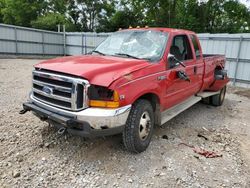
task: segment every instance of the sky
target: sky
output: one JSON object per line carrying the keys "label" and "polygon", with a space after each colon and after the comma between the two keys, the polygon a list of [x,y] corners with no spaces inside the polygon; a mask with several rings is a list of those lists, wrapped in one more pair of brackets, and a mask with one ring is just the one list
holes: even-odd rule
{"label": "sky", "polygon": [[244,0],[240,0],[240,2],[244,3],[244,4],[248,6],[246,7],[250,7],[250,1]]}
{"label": "sky", "polygon": [[[240,2],[244,4],[249,8],[250,8],[250,0],[239,0]],[[202,1],[205,2],[207,1],[205,0],[200,0],[201,3]]]}

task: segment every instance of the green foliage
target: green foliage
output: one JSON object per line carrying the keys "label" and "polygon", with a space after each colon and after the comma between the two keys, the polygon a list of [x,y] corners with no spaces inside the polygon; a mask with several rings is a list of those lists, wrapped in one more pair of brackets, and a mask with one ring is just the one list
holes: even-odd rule
{"label": "green foliage", "polygon": [[34,1],[26,0],[5,0],[5,6],[2,8],[1,13],[3,15],[3,19],[4,23],[9,24],[25,26],[30,26],[31,21],[36,19],[38,15],[42,13],[43,12],[44,2],[43,0],[32,0]]}
{"label": "green foliage", "polygon": [[176,14],[175,21],[177,29],[178,28],[183,28],[191,30],[194,30],[198,32],[201,32],[204,28],[203,29],[201,24],[200,26],[201,21],[200,19],[202,15],[202,12],[199,11],[200,6],[199,8],[198,1],[196,0],[191,0],[187,1],[178,1],[176,5]]}
{"label": "green foliage", "polygon": [[69,2],[73,2],[75,1],[63,0],[50,0],[48,1],[47,2],[47,11],[56,13],[65,14],[67,11],[67,5]]}
{"label": "green foliage", "polygon": [[127,9],[124,9],[126,10],[118,11],[112,16],[110,20],[103,20],[99,22],[100,24],[100,25],[97,29],[97,31],[107,32],[116,31],[120,28],[129,28],[129,26],[139,26],[143,24],[140,22],[140,18],[136,16],[139,16],[134,13],[134,12]]}
{"label": "green foliage", "polygon": [[0,23],[3,23],[3,13],[2,12],[6,5],[5,2],[5,0],[0,0]]}
{"label": "green foliage", "polygon": [[223,5],[224,11],[225,9],[225,14],[224,18],[223,27],[220,29],[224,32],[234,33],[241,32],[249,32],[250,20],[249,11],[244,5],[240,4],[236,1],[230,0]]}
{"label": "green foliage", "polygon": [[67,31],[72,31],[76,30],[76,26],[71,22],[63,15],[58,13],[49,13],[43,16],[38,17],[37,20],[31,22],[31,26],[35,28],[49,30],[53,31],[57,31],[57,26],[58,24],[63,25],[65,25]]}
{"label": "green foliage", "polygon": [[80,23],[81,23],[83,31],[94,31],[97,27],[98,29],[98,23],[107,21],[107,17],[110,17],[115,10],[115,1],[103,0],[77,0],[77,6],[79,10]]}
{"label": "green foliage", "polygon": [[134,27],[147,25],[153,27],[167,27],[187,29],[199,32],[206,32],[215,33],[226,32],[230,33],[245,32],[250,32],[250,10],[238,0],[208,0],[204,1],[198,0],[112,0],[48,0],[0,0],[0,22],[10,24],[53,30],[57,30],[57,24],[65,24],[68,31],[89,31],[106,32],[115,31],[119,28],[128,28],[130,25]]}

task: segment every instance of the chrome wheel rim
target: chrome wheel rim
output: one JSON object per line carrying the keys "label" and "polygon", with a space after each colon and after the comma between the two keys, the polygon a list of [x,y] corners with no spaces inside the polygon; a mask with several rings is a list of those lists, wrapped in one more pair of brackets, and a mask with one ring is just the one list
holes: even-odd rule
{"label": "chrome wheel rim", "polygon": [[151,120],[148,112],[144,112],[141,117],[140,119],[139,126],[139,135],[140,139],[144,141],[145,140],[146,140],[150,132],[151,126]]}

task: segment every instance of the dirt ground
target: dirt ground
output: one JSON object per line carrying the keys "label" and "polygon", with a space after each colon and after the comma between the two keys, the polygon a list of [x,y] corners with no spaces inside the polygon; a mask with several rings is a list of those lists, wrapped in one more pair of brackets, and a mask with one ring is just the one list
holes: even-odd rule
{"label": "dirt ground", "polygon": [[[229,88],[227,94],[224,105],[220,107],[214,107],[198,103],[173,119],[160,128],[156,128],[152,141],[147,151],[137,155],[126,152],[123,148],[120,135],[104,138],[99,138],[86,140],[82,138],[69,135],[59,137],[54,129],[49,127],[46,123],[40,121],[30,113],[19,115],[22,105],[26,100],[31,87],[31,77],[32,65],[42,60],[8,59],[0,59],[0,187],[246,187],[250,187],[250,91],[242,88]],[[209,151],[213,151],[223,156],[216,158],[206,158],[194,152],[192,148],[187,145],[205,149]]]}

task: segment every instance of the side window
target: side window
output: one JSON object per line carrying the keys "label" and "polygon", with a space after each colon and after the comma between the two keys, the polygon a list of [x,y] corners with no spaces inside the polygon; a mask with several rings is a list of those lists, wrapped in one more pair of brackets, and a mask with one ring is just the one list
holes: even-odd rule
{"label": "side window", "polygon": [[193,59],[193,56],[190,44],[187,36],[185,35],[179,35],[174,37],[170,50],[170,53],[175,56],[178,60],[183,61]]}
{"label": "side window", "polygon": [[195,53],[197,59],[200,59],[200,53],[201,55],[200,50],[198,44],[197,38],[193,35],[190,36],[194,47]]}

